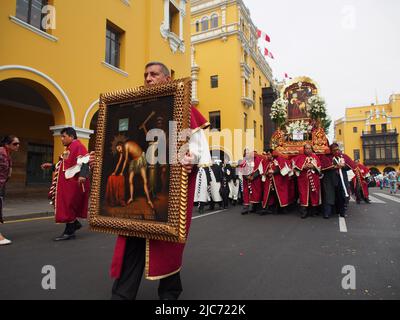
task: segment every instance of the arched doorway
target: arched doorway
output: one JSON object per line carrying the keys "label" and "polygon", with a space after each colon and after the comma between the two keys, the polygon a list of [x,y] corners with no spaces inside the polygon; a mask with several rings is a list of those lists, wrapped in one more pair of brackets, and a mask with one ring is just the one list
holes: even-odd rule
{"label": "arched doorway", "polygon": [[91,131],[92,129],[94,133],[90,136],[88,148],[88,150],[93,151],[95,150],[96,142],[97,123],[98,117],[98,110],[93,116],[90,123],[89,128]]}
{"label": "arched doorway", "polygon": [[397,171],[393,168],[391,167],[387,167],[384,169],[384,173],[388,173],[393,171]]}
{"label": "arched doorway", "polygon": [[[25,195],[37,192],[40,193],[47,192],[49,186],[51,182],[51,172],[41,170],[40,164],[44,162],[53,162],[55,138],[49,128],[55,125],[55,119],[65,119],[63,111],[60,104],[55,96],[43,85],[30,79],[20,78],[19,77],[6,79],[0,82],[0,136],[11,134],[18,136],[21,142],[20,151],[13,155],[13,171],[12,176],[7,185],[7,191],[8,195]],[[60,143],[58,137],[57,142]]]}
{"label": "arched doorway", "polygon": [[218,149],[212,149],[211,151],[210,149],[211,158],[214,159],[218,159],[225,163],[229,162],[231,159],[229,155],[222,150]]}
{"label": "arched doorway", "polygon": [[378,169],[374,167],[373,167],[371,168],[370,169],[370,174],[373,176],[379,175],[380,173],[379,169]]}

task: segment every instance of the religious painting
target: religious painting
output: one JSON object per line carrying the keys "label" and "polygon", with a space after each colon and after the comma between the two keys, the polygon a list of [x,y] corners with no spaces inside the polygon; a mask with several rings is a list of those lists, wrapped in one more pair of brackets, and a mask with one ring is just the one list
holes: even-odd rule
{"label": "religious painting", "polygon": [[99,162],[94,171],[89,223],[93,230],[129,236],[135,236],[177,242],[184,242],[186,238],[186,204],[188,176],[178,160],[178,155],[187,142],[182,133],[190,127],[190,111],[191,83],[189,79],[182,79],[165,84],[115,92],[101,95],[96,138],[96,156]]}
{"label": "religious painting", "polygon": [[285,99],[289,102],[288,107],[288,120],[299,119],[304,119],[309,118],[307,110],[308,110],[308,99],[312,96],[317,94],[317,90],[316,86],[312,83],[306,82],[301,82],[301,81],[293,84],[286,88],[285,93],[284,91]]}

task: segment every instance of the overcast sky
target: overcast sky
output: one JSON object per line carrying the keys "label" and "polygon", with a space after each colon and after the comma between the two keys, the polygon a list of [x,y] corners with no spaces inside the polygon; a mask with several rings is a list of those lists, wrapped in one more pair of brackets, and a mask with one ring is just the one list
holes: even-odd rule
{"label": "overcast sky", "polygon": [[256,26],[270,36],[272,42],[265,44],[275,57],[275,61],[267,58],[275,77],[281,80],[286,72],[292,77],[309,76],[317,82],[327,102],[330,115],[335,120],[343,116],[346,107],[368,105],[375,102],[377,93],[379,103],[387,103],[391,94],[400,92],[400,0],[304,0],[300,1],[292,0],[243,0],[250,10],[252,19]]}

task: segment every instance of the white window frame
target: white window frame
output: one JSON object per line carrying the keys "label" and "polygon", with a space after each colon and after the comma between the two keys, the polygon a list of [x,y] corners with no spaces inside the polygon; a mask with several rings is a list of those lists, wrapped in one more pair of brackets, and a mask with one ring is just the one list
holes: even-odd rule
{"label": "white window frame", "polygon": [[[170,47],[173,53],[179,52],[184,53],[185,51],[183,21],[186,15],[186,5],[188,0],[164,0],[164,19],[161,24],[160,31],[162,37],[169,42]],[[170,23],[170,17],[169,12],[170,4],[173,4],[179,11],[179,35],[174,33],[169,29]]]}

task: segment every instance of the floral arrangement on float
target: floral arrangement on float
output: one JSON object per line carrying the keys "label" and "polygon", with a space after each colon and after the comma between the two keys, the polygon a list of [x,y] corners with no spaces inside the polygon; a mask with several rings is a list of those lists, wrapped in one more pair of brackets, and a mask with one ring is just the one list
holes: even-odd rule
{"label": "floral arrangement on float", "polygon": [[271,108],[271,111],[270,116],[272,120],[277,126],[279,128],[281,128],[286,121],[288,115],[287,110],[287,109],[289,102],[286,100],[282,98],[277,98],[279,99],[275,100]]}
{"label": "floral arrangement on float", "polygon": [[293,140],[307,140],[313,129],[314,128],[309,121],[302,120],[298,120],[293,122],[286,126],[286,130],[289,135],[289,136],[293,138]]}
{"label": "floral arrangement on float", "polygon": [[330,118],[327,113],[327,109],[325,99],[318,95],[314,95],[308,99],[308,107],[307,111],[310,117],[313,121],[313,127],[316,128],[320,127],[324,128],[324,129],[327,134],[332,121]]}

